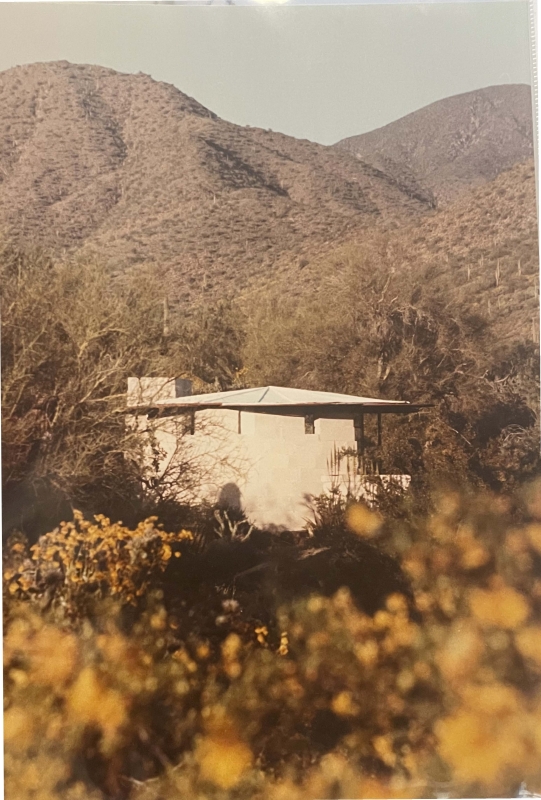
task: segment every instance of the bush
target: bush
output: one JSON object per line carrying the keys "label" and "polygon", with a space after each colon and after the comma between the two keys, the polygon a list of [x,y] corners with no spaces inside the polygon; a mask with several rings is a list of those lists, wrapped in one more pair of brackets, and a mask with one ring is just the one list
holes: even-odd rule
{"label": "bush", "polygon": [[181,556],[178,547],[181,542],[191,538],[191,534],[184,530],[177,534],[166,533],[153,517],[146,519],[132,531],[120,523],[112,524],[104,515],[97,515],[92,522],[85,520],[80,512],[75,511],[73,522],[63,523],[54,531],[43,536],[30,549],[32,558],[4,571],[4,579],[9,582],[9,593],[20,599],[47,593],[49,602],[61,605],[67,616],[76,620],[85,615],[96,601],[108,597],[120,596],[123,602],[134,605],[150,588],[155,588],[170,559]]}
{"label": "bush", "polygon": [[[252,385],[274,384],[433,404],[435,409],[403,419],[384,419],[384,469],[446,479],[451,475],[499,490],[539,474],[541,467],[538,430],[539,404],[539,349],[518,326],[504,336],[495,317],[487,320],[471,302],[472,291],[465,298],[456,294],[456,279],[448,264],[440,275],[433,259],[428,262],[424,278],[418,265],[385,236],[372,236],[360,246],[346,245],[320,261],[314,281],[318,288],[298,299],[288,291],[261,292],[252,300],[242,349],[245,375]],[[509,448],[504,445],[510,426],[522,428],[516,454],[508,458]]]}
{"label": "bush", "polygon": [[[127,608],[138,595],[143,601],[130,616],[106,606],[90,615],[61,604],[39,611],[45,588],[18,596],[24,557],[22,542],[14,542],[7,577],[5,641],[6,693],[6,797],[19,800],[94,797],[125,797],[153,800],[185,797],[258,800],[306,800],[310,797],[421,797],[444,791],[451,796],[514,796],[523,780],[533,789],[540,786],[541,590],[541,487],[531,486],[512,500],[489,495],[448,493],[435,498],[433,510],[426,518],[387,520],[362,506],[350,505],[345,522],[358,540],[401,555],[415,601],[414,613],[405,595],[394,591],[374,615],[359,610],[347,588],[329,597],[299,593],[276,612],[276,636],[233,596],[235,582],[215,588],[215,598],[222,597],[220,618],[214,620],[220,637],[211,638],[200,606],[190,606],[190,594],[177,584],[176,606],[159,589],[172,540],[151,522],[155,544],[146,550],[151,569],[144,566],[145,558],[125,559],[137,536],[103,520],[89,526],[80,519],[39,543],[40,559],[52,548],[68,573],[80,574],[79,555],[70,543],[95,527],[85,553],[93,559],[100,551],[98,540],[119,531],[122,548],[107,548],[104,583]],[[196,543],[181,534],[179,564]],[[310,539],[316,549],[321,530]]]}
{"label": "bush", "polygon": [[[24,250],[0,240],[0,275],[2,310],[2,469],[4,531],[19,527],[35,537],[47,530],[77,507],[91,514],[99,511],[134,523],[163,505],[160,481],[144,483],[142,435],[125,424],[127,379],[131,376],[189,376],[210,381],[225,381],[235,374],[236,321],[225,306],[203,309],[195,320],[185,320],[172,310],[169,320],[164,309],[163,283],[152,269],[115,281],[103,266],[90,260],[56,261],[41,251]],[[182,462],[174,477],[177,490],[192,486],[198,472],[194,464]]]}

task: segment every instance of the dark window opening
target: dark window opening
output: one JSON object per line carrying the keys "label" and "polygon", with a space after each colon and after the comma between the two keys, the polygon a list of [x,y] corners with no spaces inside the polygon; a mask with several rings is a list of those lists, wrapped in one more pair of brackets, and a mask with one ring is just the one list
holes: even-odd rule
{"label": "dark window opening", "polygon": [[186,432],[190,435],[195,435],[195,412],[193,411],[188,413],[186,424]]}
{"label": "dark window opening", "polygon": [[315,417],[312,415],[306,415],[305,418],[305,434],[315,434]]}

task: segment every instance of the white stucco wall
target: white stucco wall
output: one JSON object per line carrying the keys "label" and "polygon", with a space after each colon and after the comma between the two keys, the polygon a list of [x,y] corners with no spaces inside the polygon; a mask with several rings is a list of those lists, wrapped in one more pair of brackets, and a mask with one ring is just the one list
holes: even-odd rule
{"label": "white stucco wall", "polygon": [[[239,432],[239,411],[216,409],[195,412],[195,434],[178,433],[184,429],[183,417],[164,418],[151,423],[163,452],[161,467],[174,477],[175,462],[188,461],[197,476],[194,498],[216,503],[225,498],[230,502],[237,497],[248,518],[260,527],[274,526],[293,530],[302,529],[311,518],[310,499],[338,485],[344,493],[348,487],[362,493],[362,480],[355,475],[355,459],[343,459],[337,471],[333,452],[345,449],[356,450],[353,420],[315,419],[315,434],[306,434],[304,417],[292,417],[241,411]],[[143,427],[148,424],[146,418],[139,418],[138,424]]]}

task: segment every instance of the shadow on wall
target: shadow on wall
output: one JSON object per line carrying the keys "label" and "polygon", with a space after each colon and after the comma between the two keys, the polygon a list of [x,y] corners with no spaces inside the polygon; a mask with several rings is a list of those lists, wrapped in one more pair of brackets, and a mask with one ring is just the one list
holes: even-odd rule
{"label": "shadow on wall", "polygon": [[221,511],[233,512],[236,514],[243,514],[241,495],[239,487],[235,483],[231,482],[223,486],[220,491],[217,503],[217,508]]}
{"label": "shadow on wall", "polygon": [[268,533],[273,533],[277,534],[281,533],[290,532],[294,530],[303,531],[305,526],[300,525],[296,528],[282,524],[278,525],[271,523],[255,523],[251,517],[248,517],[246,510],[243,505],[241,492],[238,486],[234,482],[229,482],[221,488],[215,507],[216,511],[223,513],[225,511],[232,522],[237,522],[241,520],[245,520],[257,526],[260,530],[264,530]]}

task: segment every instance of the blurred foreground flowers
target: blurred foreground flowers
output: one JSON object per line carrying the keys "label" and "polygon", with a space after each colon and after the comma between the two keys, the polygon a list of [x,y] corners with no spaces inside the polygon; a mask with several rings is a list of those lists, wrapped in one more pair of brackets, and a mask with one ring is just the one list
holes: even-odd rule
{"label": "blurred foreground flowers", "polygon": [[[167,534],[151,519],[132,532],[101,517],[89,523],[80,516],[41,540],[29,559],[21,542],[12,542],[4,563],[5,609],[5,795],[8,800],[45,800],[95,798],[257,800],[305,800],[316,797],[430,797],[442,792],[457,797],[514,796],[523,780],[534,790],[541,786],[541,487],[533,486],[515,500],[449,493],[437,498],[429,518],[385,520],[360,507],[348,508],[345,517],[352,536],[368,537],[398,557],[411,582],[413,600],[395,592],[372,617],[359,610],[346,588],[331,597],[306,594],[282,606],[269,627],[246,609],[240,626],[228,626],[226,613],[211,636],[181,586],[175,586],[176,607],[161,587],[169,564],[192,545],[189,533]],[[225,609],[238,609],[233,588],[216,587]]]}

